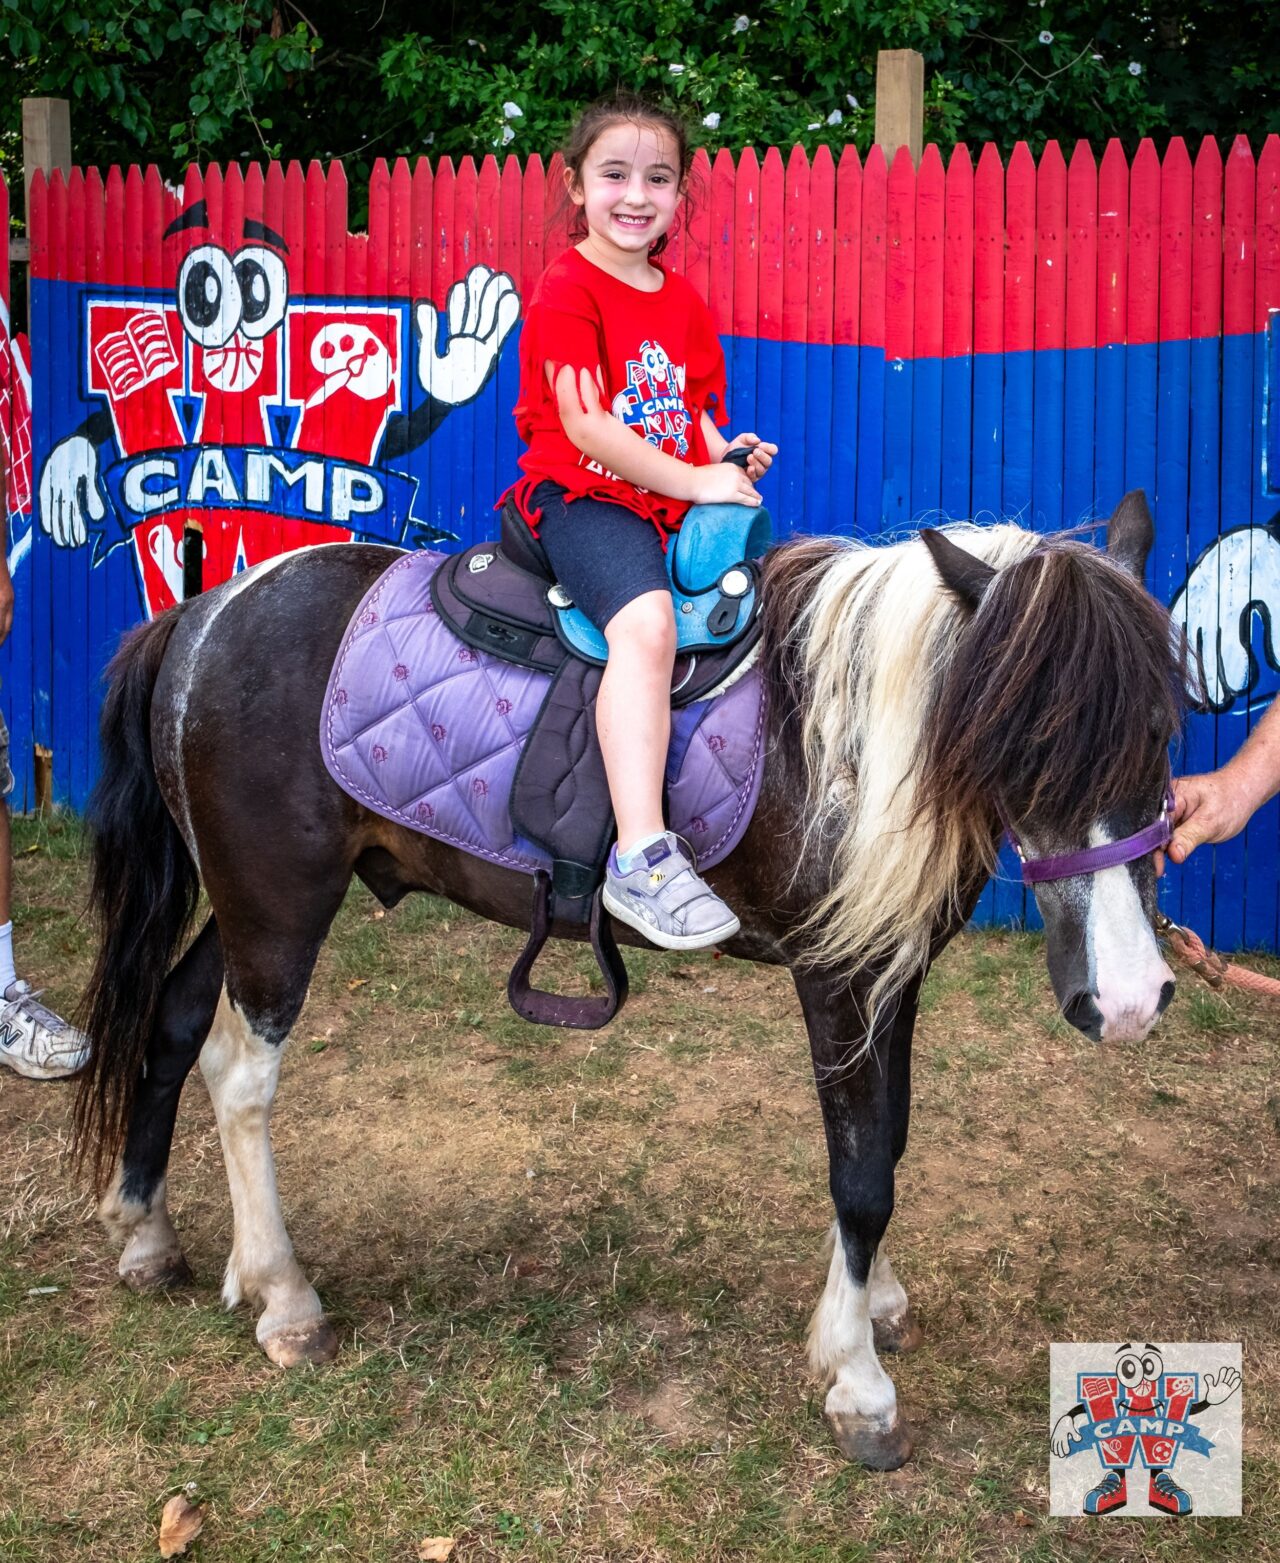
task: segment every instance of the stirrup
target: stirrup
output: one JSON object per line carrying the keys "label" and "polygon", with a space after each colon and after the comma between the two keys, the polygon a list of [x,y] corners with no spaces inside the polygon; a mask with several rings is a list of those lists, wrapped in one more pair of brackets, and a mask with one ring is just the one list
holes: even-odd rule
{"label": "stirrup", "polygon": [[602,903],[602,886],[596,889],[592,898],[589,927],[591,947],[606,988],[604,995],[580,997],[558,995],[531,986],[528,978],[549,934],[552,878],[544,869],[535,870],[530,935],[511,971],[508,983],[508,1000],[517,1014],[531,1023],[574,1029],[599,1029],[611,1021],[625,1002],[628,992],[627,972],[613,935],[612,925]]}

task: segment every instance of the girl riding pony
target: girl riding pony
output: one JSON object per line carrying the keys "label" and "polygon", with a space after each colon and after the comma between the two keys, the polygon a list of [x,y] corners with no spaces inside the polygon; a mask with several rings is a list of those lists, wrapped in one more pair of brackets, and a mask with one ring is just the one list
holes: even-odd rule
{"label": "girl riding pony", "polygon": [[[746,432],[728,443],[715,426],[724,420],[724,359],[707,306],[687,281],[658,264],[685,191],[691,157],[684,129],[674,117],[637,98],[620,97],[586,110],[569,137],[563,161],[576,243],[548,267],[535,287],[522,329],[520,394],[514,415],[528,449],[519,461],[523,474],[507,495],[541,543],[555,578],[607,639],[608,658],[596,702],[597,727],[617,826],[617,842],[608,860],[602,900],[611,914],[665,949],[693,949],[717,944],[738,932],[738,918],[696,873],[683,842],[663,826],[662,785],[670,735],[670,694],[677,633],[663,549],[691,504],[761,504],[753,483],[768,469],[777,448]],[[722,458],[733,447],[749,451],[746,471]]]}

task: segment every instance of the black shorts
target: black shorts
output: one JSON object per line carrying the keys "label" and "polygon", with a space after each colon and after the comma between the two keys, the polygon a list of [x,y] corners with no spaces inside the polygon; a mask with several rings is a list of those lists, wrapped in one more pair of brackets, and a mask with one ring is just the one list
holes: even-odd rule
{"label": "black shorts", "polygon": [[670,592],[670,584],[661,537],[652,523],[618,504],[582,496],[565,503],[565,489],[547,481],[534,490],[532,501],[542,512],[537,532],[555,577],[586,616],[602,633],[613,616],[635,598],[653,591]]}

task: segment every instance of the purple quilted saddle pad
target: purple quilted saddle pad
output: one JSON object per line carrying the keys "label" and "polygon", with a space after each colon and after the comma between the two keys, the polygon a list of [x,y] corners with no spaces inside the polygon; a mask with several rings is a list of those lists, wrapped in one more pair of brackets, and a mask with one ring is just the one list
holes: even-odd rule
{"label": "purple quilted saddle pad", "polygon": [[[463,645],[441,622],[430,601],[429,580],[446,556],[421,550],[404,555],[385,571],[361,602],[344,635],[328,684],[321,719],[321,749],[328,769],[340,788],[385,817],[493,862],[528,873],[551,866],[549,856],[513,832],[507,803],[518,759],[550,681],[549,676],[499,660]],[[743,836],[757,801],[763,768],[765,703],[761,675],[752,668],[718,697],[675,711],[667,771],[671,827],[693,844],[701,870],[722,861]]]}

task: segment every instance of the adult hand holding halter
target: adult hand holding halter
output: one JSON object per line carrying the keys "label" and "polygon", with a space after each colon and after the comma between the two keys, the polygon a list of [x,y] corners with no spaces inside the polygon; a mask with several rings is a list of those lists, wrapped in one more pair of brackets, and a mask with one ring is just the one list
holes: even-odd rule
{"label": "adult hand holding halter", "polygon": [[[1235,757],[1217,771],[1174,779],[1173,835],[1166,850],[1173,863],[1182,864],[1198,846],[1225,842],[1243,830],[1254,813],[1280,790],[1280,702],[1274,702]],[[1175,951],[1209,984],[1217,989],[1225,983],[1280,998],[1280,982],[1229,962],[1208,948],[1192,929],[1182,928],[1166,919],[1162,931]],[[1165,852],[1155,852],[1156,874],[1163,875]]]}
{"label": "adult hand holding halter", "polygon": [[[1198,846],[1225,842],[1243,830],[1254,812],[1280,791],[1280,702],[1273,702],[1242,748],[1226,765],[1214,772],[1179,778],[1174,781],[1174,831],[1167,853],[1175,864],[1182,864]],[[1157,855],[1157,873],[1164,873],[1163,852]]]}

